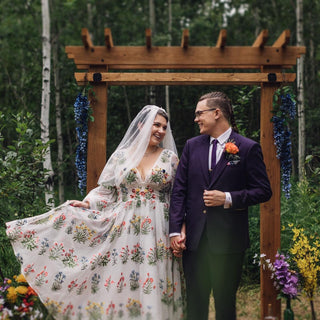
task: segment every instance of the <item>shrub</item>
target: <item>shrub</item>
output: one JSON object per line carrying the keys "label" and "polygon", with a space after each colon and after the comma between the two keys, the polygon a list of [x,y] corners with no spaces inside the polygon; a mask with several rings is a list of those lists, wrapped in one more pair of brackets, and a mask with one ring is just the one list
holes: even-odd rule
{"label": "shrub", "polygon": [[[35,116],[28,112],[26,114],[20,113],[8,119],[0,111],[0,213],[0,254],[2,258],[1,270],[5,275],[10,276],[18,272],[18,266],[13,254],[11,247],[5,233],[5,222],[12,220],[33,216],[44,212],[48,209],[45,202],[44,194],[46,186],[46,182],[44,177],[43,160],[47,145],[43,145],[39,138],[40,134],[40,128],[36,125]],[[7,129],[13,132],[12,128],[15,128],[15,135],[11,137],[10,142],[4,140],[3,130]]]}

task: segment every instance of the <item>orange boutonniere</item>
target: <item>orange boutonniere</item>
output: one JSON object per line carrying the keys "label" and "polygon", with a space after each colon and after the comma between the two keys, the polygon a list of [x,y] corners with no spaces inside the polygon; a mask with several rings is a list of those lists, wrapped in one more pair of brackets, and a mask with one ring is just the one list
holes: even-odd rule
{"label": "orange boutonniere", "polygon": [[239,149],[233,141],[228,141],[225,146],[224,150],[226,158],[226,159],[230,161],[226,164],[229,165],[236,165],[240,160],[240,156],[238,155]]}

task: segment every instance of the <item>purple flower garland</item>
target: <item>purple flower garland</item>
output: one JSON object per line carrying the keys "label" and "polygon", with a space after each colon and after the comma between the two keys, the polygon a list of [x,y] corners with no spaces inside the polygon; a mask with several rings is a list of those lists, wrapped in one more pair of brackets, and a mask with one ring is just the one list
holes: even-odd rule
{"label": "purple flower garland", "polygon": [[276,155],[280,162],[282,178],[282,189],[286,198],[289,199],[290,195],[291,185],[290,180],[292,168],[291,149],[291,132],[288,126],[288,119],[294,119],[296,114],[296,103],[294,99],[292,93],[280,94],[280,107],[278,107],[278,103],[276,100],[274,111],[275,113],[272,118],[274,135],[274,139],[276,147]]}
{"label": "purple flower garland", "polygon": [[89,108],[90,104],[88,98],[81,93],[79,93],[74,104],[74,110],[76,125],[76,131],[77,135],[78,145],[76,149],[76,156],[75,163],[77,171],[78,179],[78,186],[82,195],[85,193],[87,181],[87,148],[88,126],[88,120]]}

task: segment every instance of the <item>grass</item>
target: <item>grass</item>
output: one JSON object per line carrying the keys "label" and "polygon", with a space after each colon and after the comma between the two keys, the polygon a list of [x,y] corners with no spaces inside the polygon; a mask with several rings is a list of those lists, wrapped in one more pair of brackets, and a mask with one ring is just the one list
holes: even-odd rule
{"label": "grass", "polygon": [[[237,298],[237,320],[260,320],[260,286],[251,286],[249,287],[240,287],[238,291]],[[311,310],[309,301],[305,296],[300,295],[298,300],[294,299],[291,303],[292,309],[295,315],[295,320],[311,320]],[[317,318],[320,319],[320,292],[316,296],[314,300],[314,304],[316,312]],[[212,296],[211,301],[209,309],[209,316],[208,320],[215,320],[214,306],[214,302]],[[282,299],[281,312],[285,309],[286,305],[285,299]]]}

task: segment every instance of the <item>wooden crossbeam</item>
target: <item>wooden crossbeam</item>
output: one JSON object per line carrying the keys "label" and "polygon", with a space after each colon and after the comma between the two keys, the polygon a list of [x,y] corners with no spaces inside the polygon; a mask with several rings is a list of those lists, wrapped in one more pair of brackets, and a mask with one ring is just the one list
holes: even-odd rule
{"label": "wooden crossbeam", "polygon": [[104,30],[105,44],[108,49],[112,48],[114,45],[113,46],[113,41],[112,37],[111,30],[110,28],[105,28]]}
{"label": "wooden crossbeam", "polygon": [[188,29],[184,29],[182,34],[181,47],[185,49],[187,49],[189,45],[189,31]]}
{"label": "wooden crossbeam", "polygon": [[266,30],[262,30],[258,37],[256,39],[252,46],[252,47],[256,47],[263,48],[265,45],[268,39],[268,30],[264,29]]}
{"label": "wooden crossbeam", "polygon": [[94,47],[92,42],[91,39],[89,32],[87,28],[82,28],[81,32],[81,36],[83,44],[86,49],[92,49]]}
{"label": "wooden crossbeam", "polygon": [[150,28],[149,28],[145,30],[146,41],[146,45],[147,49],[151,49],[152,44],[151,42],[151,38],[152,32]]}
{"label": "wooden crossbeam", "polygon": [[219,35],[216,45],[217,48],[224,48],[226,46],[227,34],[227,30],[225,29],[221,29]]}
{"label": "wooden crossbeam", "polygon": [[[100,65],[107,65],[109,70],[144,69],[211,69],[215,68],[244,69],[259,69],[264,66],[282,69],[289,68],[296,65],[296,59],[306,52],[306,47],[287,46],[285,49],[266,46],[262,51],[259,47],[245,46],[226,46],[222,51],[220,47],[211,47],[189,46],[187,51],[178,46],[166,47],[168,46],[154,47],[152,51],[145,46],[115,46],[110,50],[106,51],[106,46],[95,46],[93,52],[87,50],[82,46],[67,46],[66,50],[68,57],[73,59],[78,69],[87,69],[86,66]],[[149,37],[150,45],[151,48],[151,37]]]}
{"label": "wooden crossbeam", "polygon": [[116,73],[110,73],[106,72],[98,73],[88,72],[90,73],[75,73],[75,77],[79,85],[83,85],[85,83],[92,82],[96,83],[105,82],[109,85],[188,85],[251,85],[265,83],[294,82],[296,74],[292,73],[150,73],[124,73],[120,72]]}
{"label": "wooden crossbeam", "polygon": [[273,47],[275,47],[280,48],[278,47],[285,48],[289,44],[290,40],[290,30],[288,29],[282,32],[282,33],[276,41],[274,42]]}

